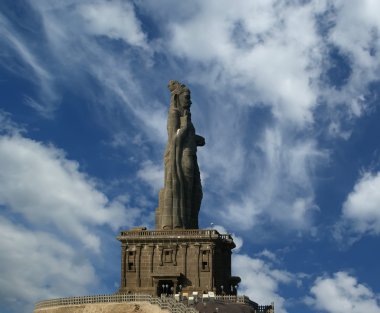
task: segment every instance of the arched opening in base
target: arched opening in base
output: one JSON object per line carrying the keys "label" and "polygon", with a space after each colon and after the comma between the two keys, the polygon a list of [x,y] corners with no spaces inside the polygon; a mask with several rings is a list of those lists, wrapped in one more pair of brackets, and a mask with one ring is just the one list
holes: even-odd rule
{"label": "arched opening in base", "polygon": [[174,284],[172,280],[159,280],[157,286],[157,296],[159,296],[159,298],[162,294],[166,295],[170,295],[174,293]]}

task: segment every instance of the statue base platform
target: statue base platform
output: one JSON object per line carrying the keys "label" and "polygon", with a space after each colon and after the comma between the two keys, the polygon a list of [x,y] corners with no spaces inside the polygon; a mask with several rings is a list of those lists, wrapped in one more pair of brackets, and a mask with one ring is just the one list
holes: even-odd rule
{"label": "statue base platform", "polygon": [[210,292],[217,294],[236,294],[236,287],[241,278],[231,276],[231,250],[236,247],[230,234],[220,234],[217,230],[209,229],[148,230],[140,228],[121,232],[117,238],[121,243],[121,276],[120,293],[144,293],[159,296],[163,294],[174,294],[180,292],[184,295],[196,292],[200,294]]}

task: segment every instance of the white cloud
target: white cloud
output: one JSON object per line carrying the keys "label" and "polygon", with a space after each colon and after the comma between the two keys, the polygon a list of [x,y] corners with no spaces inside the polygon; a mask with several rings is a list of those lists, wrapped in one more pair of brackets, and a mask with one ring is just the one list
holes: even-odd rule
{"label": "white cloud", "polygon": [[[317,32],[314,15],[322,9],[313,4],[298,5],[272,1],[240,1],[232,3],[228,1],[200,1],[196,3],[197,10],[184,19],[171,18],[167,24],[168,42],[163,43],[165,49],[168,43],[172,53],[195,63],[194,81],[201,81],[214,89],[229,88],[233,87],[238,95],[244,89],[245,102],[252,104],[262,104],[270,106],[273,114],[277,117],[303,126],[313,121],[312,111],[316,104],[317,90],[315,83],[320,75],[321,63],[322,42]],[[210,68],[206,71],[200,72],[199,63]]]}
{"label": "white cloud", "polygon": [[[375,13],[379,10],[379,5],[376,1],[368,0],[358,3],[354,1],[332,0],[303,2],[275,1],[196,1],[192,10],[185,6],[180,8],[188,14],[184,16],[167,16],[163,28],[168,37],[162,41],[162,49],[166,49],[169,44],[171,53],[189,62],[192,80],[207,85],[213,90],[233,88],[230,92],[244,99],[241,103],[258,104],[268,106],[276,118],[305,127],[314,121],[315,107],[327,103],[332,107],[328,118],[334,120],[338,106],[345,105],[345,119],[361,116],[369,105],[362,98],[368,91],[369,82],[376,81],[380,71],[380,63],[376,52],[380,47],[380,40],[378,36],[380,25]],[[348,67],[352,70],[346,82],[340,89],[324,84],[324,74],[334,63],[329,54],[332,47],[336,47],[343,56],[347,57]],[[148,1],[143,5],[162,18],[166,9]],[[330,29],[325,33],[320,33],[319,24]],[[168,5],[174,3],[168,0]]]}
{"label": "white cloud", "polygon": [[43,299],[85,294],[90,286],[96,284],[97,280],[93,266],[84,258],[78,258],[78,252],[71,246],[58,239],[55,234],[27,229],[0,216],[0,227],[1,231],[0,242],[0,300],[2,309],[11,308],[16,312],[31,312],[33,303]]}
{"label": "white cloud", "polygon": [[306,303],[316,309],[331,313],[360,313],[364,312],[369,313],[380,313],[380,306],[378,302],[378,295],[374,294],[373,291],[366,286],[358,282],[356,278],[345,272],[337,272],[331,277],[318,277],[310,291],[313,296],[306,299]]}
{"label": "white cloud", "polygon": [[93,226],[108,225],[114,229],[126,223],[132,225],[139,212],[135,210],[130,210],[129,220],[126,219],[125,207],[120,203],[110,201],[102,192],[98,191],[93,181],[78,169],[78,163],[66,159],[63,152],[51,146],[47,146],[19,135],[0,137],[0,165],[2,169],[0,176],[0,183],[2,187],[0,191],[0,203],[15,213],[21,214],[30,222],[41,227],[47,227],[52,226],[62,234],[76,239],[95,251],[99,251],[100,245],[100,238],[89,228]]}
{"label": "white cloud", "polygon": [[295,276],[287,271],[275,269],[270,265],[259,259],[252,258],[246,255],[233,255],[232,265],[233,263],[233,274],[243,278],[239,288],[239,293],[244,294],[250,297],[250,299],[262,305],[267,305],[273,302],[275,303],[275,311],[279,313],[287,312],[285,308],[285,298],[279,295],[279,286],[282,284],[289,284],[295,282]]}
{"label": "white cloud", "polygon": [[158,194],[157,193],[161,187],[162,188],[164,184],[164,172],[163,167],[152,163],[151,161],[146,161],[141,164],[141,168],[139,169],[137,173],[137,177],[139,178],[150,186],[153,190],[154,194]]}
{"label": "white cloud", "polygon": [[354,1],[337,1],[336,7],[338,7],[336,19],[336,24],[331,33],[329,39],[346,53],[348,53],[352,63],[353,71],[352,84],[364,84],[357,79],[364,78],[365,74],[371,75],[365,79],[365,83],[375,78],[374,74],[379,71],[379,67],[380,63],[374,54],[380,47],[380,43],[379,39],[376,35],[376,31],[380,30],[380,22],[375,13],[380,9],[380,5],[377,1],[369,0],[363,0],[360,4]]}
{"label": "white cloud", "polygon": [[262,210],[256,205],[255,201],[251,198],[246,197],[241,201],[235,201],[231,200],[227,203],[226,208],[221,214],[225,220],[229,220],[231,224],[235,227],[239,225],[241,230],[249,230],[255,225],[262,223],[262,221],[260,218],[260,214],[262,214]]}
{"label": "white cloud", "polygon": [[24,137],[25,130],[11,120],[10,114],[0,111],[0,120],[2,121],[0,141],[0,186],[0,227],[1,231],[0,244],[0,289],[1,307],[16,312],[31,311],[33,303],[41,299],[88,294],[97,288],[99,282],[96,274],[94,253],[100,253],[104,230],[111,228],[114,233],[119,226],[132,227],[142,214],[140,210],[126,207],[129,201],[128,195],[121,195],[113,200],[108,199],[92,178],[80,171],[78,163],[67,159],[63,151],[52,146]]}
{"label": "white cloud", "polygon": [[78,7],[78,11],[85,21],[86,28],[91,34],[98,35],[103,35],[113,39],[121,39],[129,44],[144,48],[147,48],[146,36],[141,29],[140,21],[136,17],[133,6],[131,3],[123,1],[109,1],[104,3],[99,2],[83,4]]}
{"label": "white cloud", "polygon": [[360,237],[365,234],[380,235],[380,172],[376,173],[365,172],[356,183],[352,190],[347,197],[343,205],[341,219],[336,226],[336,235],[338,239],[346,232],[351,235]]}
{"label": "white cloud", "polygon": [[380,24],[375,12],[380,9],[378,1],[366,0],[359,2],[353,1],[338,1],[330,2],[334,8],[334,12],[332,20],[334,24],[327,37],[327,43],[338,48],[340,53],[347,57],[351,72],[344,86],[339,90],[332,88],[327,88],[325,98],[328,103],[337,104],[344,103],[347,107],[349,117],[359,117],[369,109],[371,105],[364,97],[368,92],[368,87],[371,82],[377,80],[380,72],[380,62],[377,55],[380,48],[380,40],[378,36],[380,29]]}
{"label": "white cloud", "polygon": [[277,263],[278,261],[277,256],[272,252],[266,249],[264,249],[264,250],[256,254],[257,256],[261,257],[265,257],[272,262]]}

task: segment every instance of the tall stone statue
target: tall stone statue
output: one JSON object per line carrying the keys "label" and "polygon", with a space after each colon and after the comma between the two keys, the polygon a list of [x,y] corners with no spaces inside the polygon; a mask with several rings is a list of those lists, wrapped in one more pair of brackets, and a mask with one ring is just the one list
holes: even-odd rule
{"label": "tall stone statue", "polygon": [[203,146],[206,140],[201,136],[195,134],[195,129],[191,120],[190,105],[191,107],[190,91],[184,84],[171,80],[168,86],[171,93],[171,98],[167,123],[168,141],[165,152],[164,159],[165,170],[164,187],[159,193],[159,205],[156,211],[156,229],[198,229],[198,215],[202,198],[202,189],[199,169],[197,161],[197,146]]}

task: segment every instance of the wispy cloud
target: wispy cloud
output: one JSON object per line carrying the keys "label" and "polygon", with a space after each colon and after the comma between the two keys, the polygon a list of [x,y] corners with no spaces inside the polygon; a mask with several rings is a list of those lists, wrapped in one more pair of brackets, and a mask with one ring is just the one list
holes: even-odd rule
{"label": "wispy cloud", "polygon": [[[43,19],[47,42],[51,50],[52,56],[58,62],[57,64],[64,74],[63,84],[68,88],[81,86],[89,91],[83,94],[93,106],[95,112],[107,113],[104,117],[104,123],[108,125],[114,124],[109,130],[119,132],[124,128],[120,125],[128,124],[137,134],[141,132],[152,141],[163,141],[165,136],[165,111],[160,101],[152,98],[152,91],[145,83],[144,71],[150,71],[153,64],[152,49],[148,44],[147,37],[141,28],[140,23],[135,14],[133,5],[129,2],[115,1],[110,1],[106,3],[89,1],[64,5],[47,1],[32,4],[41,15]],[[115,50],[109,49],[115,46]]]}
{"label": "wispy cloud", "polygon": [[[55,79],[48,68],[48,66],[40,59],[39,52],[28,45],[27,39],[18,34],[6,17],[0,13],[0,24],[2,27],[2,32],[1,41],[5,48],[2,56],[0,59],[1,64],[6,68],[27,80],[31,81],[38,88],[38,101],[33,99],[31,95],[25,95],[25,104],[32,107],[44,117],[51,118],[53,113],[60,101],[60,96],[55,87]],[[24,65],[20,67],[14,66],[19,62],[13,54],[16,54],[23,64]],[[7,53],[7,51],[11,52],[13,53]]]}
{"label": "wispy cloud", "polygon": [[0,109],[0,134],[9,134],[16,135],[21,134],[26,132],[26,129],[22,126],[16,123],[12,120],[12,118],[11,114],[5,111]]}
{"label": "wispy cloud", "polygon": [[[206,152],[206,157],[201,156],[201,168],[207,172],[208,177],[214,178],[217,182],[210,182],[209,178],[206,183],[206,187],[211,189],[216,188],[220,201],[214,207],[219,209],[222,204],[224,208],[213,219],[220,219],[219,223],[225,220],[241,230],[259,230],[263,225],[276,224],[276,229],[299,231],[308,231],[314,222],[314,216],[320,210],[315,202],[313,176],[318,166],[328,159],[328,152],[319,149],[315,140],[308,138],[299,138],[290,136],[281,128],[274,126],[263,129],[260,136],[255,139],[247,137],[254,143],[247,142],[246,138],[239,138],[238,131],[234,133],[234,128],[227,128],[218,132],[227,144],[220,146],[222,150],[218,154],[214,148]],[[240,128],[250,127],[240,122]],[[213,207],[210,203],[206,205]],[[208,187],[208,183],[213,185]]]}

